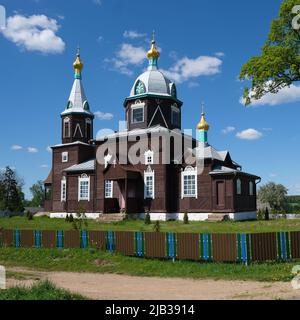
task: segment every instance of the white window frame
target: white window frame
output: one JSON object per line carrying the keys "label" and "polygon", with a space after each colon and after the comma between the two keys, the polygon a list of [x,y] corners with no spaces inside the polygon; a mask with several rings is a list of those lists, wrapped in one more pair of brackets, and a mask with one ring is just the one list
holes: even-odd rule
{"label": "white window frame", "polygon": [[253,181],[250,181],[249,184],[249,195],[252,196],[254,195],[254,185]]}
{"label": "white window frame", "polygon": [[[70,138],[71,136],[71,125],[70,118],[65,118],[63,122],[63,126],[64,138]],[[66,130],[66,126],[65,128],[66,123],[68,123],[68,130]]]}
{"label": "white window frame", "polygon": [[67,163],[68,161],[68,152],[62,152],[62,163]]}
{"label": "white window frame", "polygon": [[[78,201],[90,201],[90,176],[83,174],[78,179]],[[84,183],[82,182],[88,183],[88,190],[87,195],[86,197],[82,196],[81,191],[81,183]]]}
{"label": "white window frame", "polygon": [[[145,104],[143,103],[137,103],[131,106],[131,123],[134,124],[143,123],[145,120]],[[137,109],[142,109],[143,111],[143,117],[142,121],[134,121],[133,116],[134,110],[136,110]]]}
{"label": "white window frame", "polygon": [[[109,199],[113,198],[113,186],[114,188],[113,180],[105,180],[105,198],[107,199],[111,198]],[[109,187],[109,191],[108,193],[108,189]]]}
{"label": "white window frame", "polygon": [[61,202],[66,202],[67,196],[67,182],[65,176],[61,181]]}
{"label": "white window frame", "polygon": [[[147,171],[144,171],[144,199],[155,199],[155,172],[150,169],[149,167]],[[152,178],[152,195],[150,195],[148,194],[147,185],[147,178]]]}
{"label": "white window frame", "polygon": [[[198,198],[198,182],[197,168],[194,168],[190,166],[187,166],[183,172],[182,170],[181,177],[181,197],[182,199],[187,198]],[[189,194],[185,194],[184,187],[185,177],[188,177],[186,176],[190,176],[194,177],[195,181],[195,193],[193,194],[187,195]]]}
{"label": "white window frame", "polygon": [[240,178],[239,177],[236,181],[236,191],[237,195],[242,195],[242,182]]}
{"label": "white window frame", "polygon": [[[172,125],[176,125],[179,126],[180,122],[180,111],[177,105],[172,105],[171,108],[171,121]],[[173,118],[173,113],[177,113],[178,117],[178,122],[176,123],[174,123]]]}
{"label": "white window frame", "polygon": [[144,153],[145,159],[145,165],[153,165],[154,163],[154,152],[150,150],[149,150]]}

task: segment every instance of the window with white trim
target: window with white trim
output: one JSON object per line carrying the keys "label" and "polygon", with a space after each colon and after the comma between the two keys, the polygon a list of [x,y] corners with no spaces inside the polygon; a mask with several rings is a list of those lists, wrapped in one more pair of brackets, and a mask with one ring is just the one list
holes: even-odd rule
{"label": "window with white trim", "polygon": [[71,134],[71,129],[70,120],[69,118],[65,118],[63,122],[64,124],[63,133],[64,131],[64,138],[70,138]]}
{"label": "window with white trim", "polygon": [[78,186],[78,201],[90,201],[90,177],[89,177],[86,175],[81,175],[83,176],[79,177]]}
{"label": "window with white trim", "polygon": [[111,180],[106,180],[105,183],[105,198],[113,198],[113,181]]}
{"label": "window with white trim", "polygon": [[65,202],[66,200],[67,190],[67,186],[66,179],[65,176],[61,182],[61,202]]}
{"label": "window with white trim", "polygon": [[179,126],[180,115],[180,111],[178,107],[176,106],[178,105],[173,105],[171,109],[171,123],[175,126]]}
{"label": "window with white trim", "polygon": [[195,168],[188,166],[182,173],[181,178],[182,194],[182,198],[196,198],[198,197],[197,186],[197,168]]}
{"label": "window with white trim", "polygon": [[148,170],[144,172],[144,198],[147,199],[154,199],[155,197],[155,178],[154,171],[152,171],[148,169]]}
{"label": "window with white trim", "polygon": [[131,122],[134,123],[140,123],[144,122],[144,104],[136,104],[131,107]]}
{"label": "window with white trim", "polygon": [[237,179],[236,183],[237,195],[241,195],[242,193],[242,184],[241,179]]}
{"label": "window with white trim", "polygon": [[68,152],[62,152],[62,162],[64,163],[68,162]]}
{"label": "window with white trim", "polygon": [[144,155],[145,155],[145,165],[150,165],[154,164],[154,152],[150,150],[149,150],[147,151],[146,151]]}
{"label": "window with white trim", "polygon": [[252,196],[254,195],[254,184],[251,180],[249,183],[249,195]]}

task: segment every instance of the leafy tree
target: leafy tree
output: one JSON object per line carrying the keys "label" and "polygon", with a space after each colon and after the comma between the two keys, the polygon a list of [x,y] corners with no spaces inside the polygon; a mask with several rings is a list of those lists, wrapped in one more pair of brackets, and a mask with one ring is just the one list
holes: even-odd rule
{"label": "leafy tree", "polygon": [[285,208],[286,204],[287,196],[288,189],[284,186],[280,184],[275,184],[274,182],[270,182],[262,186],[258,191],[258,199],[263,203],[269,204],[272,210],[279,211],[280,211]]}
{"label": "leafy tree", "polygon": [[252,80],[251,88],[245,88],[244,95],[246,105],[249,105],[253,99],[258,100],[268,93],[276,93],[285,87],[289,87],[293,83],[300,80],[300,32],[294,28],[293,22],[297,21],[297,11],[293,10],[294,6],[299,5],[299,0],[283,0],[280,9],[278,17],[272,21],[271,28],[267,41],[263,47],[259,56],[252,57],[241,69],[240,80]]}
{"label": "leafy tree", "polygon": [[30,203],[31,206],[34,207],[41,207],[44,205],[45,197],[45,190],[44,185],[42,181],[39,181],[33,185],[30,189],[30,191],[33,197]]}
{"label": "leafy tree", "polygon": [[161,227],[160,226],[160,222],[157,220],[154,225],[153,228],[154,232],[160,232]]}
{"label": "leafy tree", "polygon": [[16,172],[9,167],[6,167],[5,171],[0,175],[0,210],[7,210],[13,212],[21,212],[24,210],[23,203],[24,199],[24,195],[22,191],[22,182],[16,177]]}

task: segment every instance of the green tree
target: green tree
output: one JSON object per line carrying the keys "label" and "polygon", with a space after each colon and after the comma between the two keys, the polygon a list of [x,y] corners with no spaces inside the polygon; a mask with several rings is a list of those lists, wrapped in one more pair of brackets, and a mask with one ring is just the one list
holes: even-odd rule
{"label": "green tree", "polygon": [[297,14],[293,8],[300,4],[299,0],[283,0],[280,8],[278,17],[272,21],[271,28],[267,41],[263,47],[259,56],[252,57],[241,69],[240,80],[249,80],[252,82],[251,87],[245,88],[244,94],[245,104],[249,105],[253,99],[258,100],[268,93],[276,93],[285,87],[289,87],[293,83],[300,80],[300,34],[293,24],[298,19]]}
{"label": "green tree", "polygon": [[286,207],[287,199],[287,193],[288,191],[286,187],[281,184],[275,184],[274,182],[270,182],[262,186],[258,191],[258,199],[263,203],[269,204],[270,208],[276,211],[280,211],[284,209]]}
{"label": "green tree", "polygon": [[17,177],[16,172],[9,167],[6,167],[5,171],[0,175],[0,210],[7,210],[13,212],[22,212],[24,209],[23,205],[24,199],[24,195],[22,189],[23,184]]}
{"label": "green tree", "polygon": [[30,189],[30,191],[33,197],[30,203],[30,206],[35,207],[41,207],[44,205],[45,197],[45,190],[44,185],[42,181],[39,181],[33,185]]}

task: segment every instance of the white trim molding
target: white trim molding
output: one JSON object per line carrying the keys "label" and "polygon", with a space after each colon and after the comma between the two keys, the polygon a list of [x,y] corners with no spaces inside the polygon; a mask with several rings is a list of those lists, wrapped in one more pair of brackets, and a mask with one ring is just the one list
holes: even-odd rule
{"label": "white trim molding", "polygon": [[[78,177],[78,201],[90,201],[90,176],[85,175],[87,174],[82,174],[82,175]],[[83,184],[85,185],[83,187],[85,188],[83,191],[81,187],[82,183]],[[82,190],[84,193],[84,194],[81,192]]]}
{"label": "white trim molding", "polygon": [[109,199],[113,198],[113,180],[105,180],[105,198],[107,199],[111,198]]}
{"label": "white trim molding", "polygon": [[[145,120],[145,103],[137,102],[139,103],[136,103],[132,105],[131,106],[131,122],[132,124],[143,123]],[[142,121],[134,121],[133,114],[135,109],[142,109],[143,111],[143,116]]]}
{"label": "white trim molding", "polygon": [[[197,183],[198,178],[197,171],[197,167],[193,168],[192,166],[187,166],[184,171],[181,172],[181,199],[188,198],[198,198],[198,181]],[[194,179],[194,193],[192,194],[185,193],[184,183],[185,181],[185,177],[191,177]],[[191,182],[192,183],[193,185],[193,182]]]}
{"label": "white trim molding", "polygon": [[[154,169],[153,171],[149,165],[146,171],[144,171],[144,199],[155,199],[155,174]],[[151,194],[150,195],[150,190],[152,190]],[[151,186],[150,184],[151,182]]]}
{"label": "white trim molding", "polygon": [[144,153],[145,159],[145,165],[153,165],[154,163],[154,152],[150,150],[149,150]]}
{"label": "white trim molding", "polygon": [[67,198],[67,184],[66,177],[63,177],[61,181],[61,202],[66,202]]}

